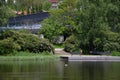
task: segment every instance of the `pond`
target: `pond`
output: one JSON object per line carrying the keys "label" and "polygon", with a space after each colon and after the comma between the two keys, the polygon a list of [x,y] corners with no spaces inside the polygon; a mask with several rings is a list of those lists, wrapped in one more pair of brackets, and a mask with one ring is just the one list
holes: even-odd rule
{"label": "pond", "polygon": [[34,62],[36,61],[26,62],[22,61],[20,62],[1,62],[0,65],[0,80],[120,80],[120,62],[84,62],[80,61],[72,62],[56,61],[38,62],[40,61]]}

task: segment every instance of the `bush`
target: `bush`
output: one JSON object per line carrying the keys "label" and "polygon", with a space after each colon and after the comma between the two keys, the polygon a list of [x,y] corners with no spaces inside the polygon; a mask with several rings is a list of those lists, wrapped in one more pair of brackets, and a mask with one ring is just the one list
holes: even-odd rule
{"label": "bush", "polygon": [[21,51],[25,51],[34,52],[33,50],[36,48],[40,41],[40,39],[36,36],[32,34],[21,34],[17,40],[16,41],[21,47]]}
{"label": "bush", "polygon": [[40,44],[39,42],[38,48],[39,52],[44,52],[45,51],[54,53],[54,49],[52,44],[46,39],[40,39]]}
{"label": "bush", "polygon": [[17,41],[18,44],[21,45],[21,50],[23,51],[27,51],[37,53],[44,52],[45,51],[50,52],[54,52],[54,50],[52,44],[51,45],[49,41],[45,39],[41,39],[36,36],[32,34],[24,34],[22,35],[21,36]]}
{"label": "bush", "polygon": [[79,51],[79,40],[76,38],[78,37],[76,37],[73,35],[69,37],[69,39],[68,37],[64,43],[64,50],[67,52],[72,52]]}
{"label": "bush", "polygon": [[[27,51],[37,53],[46,52],[44,51],[50,52],[54,52],[54,50],[52,44],[51,45],[49,41],[45,39],[41,39],[36,35],[28,33],[27,35],[27,33],[23,33],[22,31],[22,33],[18,31],[9,30],[4,32],[3,32],[1,36],[3,39],[11,38],[15,45],[16,44],[20,46],[19,52],[20,51]],[[7,46],[7,44],[2,44],[5,46]],[[1,47],[5,49],[7,48]],[[17,50],[16,48],[15,50]],[[11,50],[10,52],[12,52]],[[11,43],[12,45],[12,42]]]}
{"label": "bush", "polygon": [[120,56],[120,52],[112,52],[112,56]]}
{"label": "bush", "polygon": [[14,42],[12,38],[6,38],[8,39],[0,40],[0,55],[5,55],[11,53],[15,50],[19,50],[21,48],[18,44]]}
{"label": "bush", "polygon": [[5,39],[9,37],[13,37],[12,38],[18,35],[19,34],[12,30],[4,30],[6,31],[2,31],[0,37],[2,38],[0,39]]}

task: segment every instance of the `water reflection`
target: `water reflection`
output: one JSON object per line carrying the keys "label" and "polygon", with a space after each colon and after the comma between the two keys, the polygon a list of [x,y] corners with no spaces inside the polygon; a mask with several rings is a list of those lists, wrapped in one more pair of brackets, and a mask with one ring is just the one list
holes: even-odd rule
{"label": "water reflection", "polygon": [[120,78],[119,70],[120,66],[120,62],[69,62],[69,67],[65,68],[64,67],[64,72],[66,72],[65,76],[67,76],[70,78],[67,80],[119,80]]}
{"label": "water reflection", "polygon": [[120,62],[72,62],[56,61],[45,62],[41,62],[37,61],[39,62],[21,62],[5,63],[0,63],[0,80],[57,80],[55,79],[60,80],[119,80],[120,78],[119,70],[120,66]]}
{"label": "water reflection", "polygon": [[0,64],[0,80],[53,80],[53,78],[61,77],[62,76],[61,74],[63,70],[60,69],[62,68],[58,66],[62,63],[58,62],[44,62],[46,63],[42,62],[43,63],[39,62],[28,62],[24,63],[20,62],[22,63],[13,63],[9,64],[9,63],[4,64]]}

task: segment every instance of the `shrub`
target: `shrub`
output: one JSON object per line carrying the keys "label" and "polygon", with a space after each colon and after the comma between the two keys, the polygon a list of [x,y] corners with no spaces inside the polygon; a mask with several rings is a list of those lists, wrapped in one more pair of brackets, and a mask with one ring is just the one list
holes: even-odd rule
{"label": "shrub", "polygon": [[50,40],[44,39],[40,39],[40,42],[38,46],[38,49],[40,52],[44,52],[45,51],[54,53],[54,50],[53,45],[48,41]]}
{"label": "shrub", "polygon": [[112,54],[112,56],[120,56],[120,52],[117,52],[113,51]]}
{"label": "shrub", "polygon": [[4,30],[6,31],[2,31],[0,37],[1,35],[1,39],[5,39],[9,37],[17,36],[18,35],[15,31],[11,30]]}
{"label": "shrub", "polygon": [[32,34],[21,34],[17,40],[16,41],[21,47],[22,52],[23,51],[27,51],[34,52],[33,50],[36,48],[40,41],[40,39],[36,36]]}
{"label": "shrub", "polygon": [[69,37],[69,39],[68,37],[64,43],[64,49],[66,52],[70,52],[79,51],[79,40],[76,38],[78,37],[76,37],[73,35]]}
{"label": "shrub", "polygon": [[[13,41],[15,46],[15,44],[18,45],[19,45],[20,49],[18,50],[23,51],[27,51],[36,53],[40,53],[45,51],[50,52],[54,52],[54,50],[52,44],[51,45],[49,41],[45,39],[41,39],[36,35],[28,33],[29,34],[21,32],[18,31],[8,30],[4,32],[1,34],[1,35],[3,39],[11,38],[12,40],[11,45]],[[6,44],[5,45],[3,41],[3,45],[5,46],[9,46]],[[4,50],[7,49],[1,46],[1,48],[4,48]],[[14,50],[10,49],[13,50],[9,52],[11,52]],[[14,49],[17,50],[19,49]]]}
{"label": "shrub", "polygon": [[5,55],[11,53],[15,50],[19,50],[21,48],[18,44],[14,42],[12,38],[8,38],[6,39],[0,40],[0,55]]}
{"label": "shrub", "polygon": [[21,44],[21,50],[23,51],[27,51],[37,53],[44,52],[45,51],[50,52],[54,52],[53,46],[52,45],[49,41],[45,39],[41,39],[38,37],[32,34],[22,34],[20,38],[18,38],[17,42],[20,46]]}

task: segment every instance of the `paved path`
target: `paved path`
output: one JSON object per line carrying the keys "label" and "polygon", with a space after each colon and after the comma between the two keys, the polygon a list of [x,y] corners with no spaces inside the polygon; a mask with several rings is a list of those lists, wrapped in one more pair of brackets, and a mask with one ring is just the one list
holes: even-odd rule
{"label": "paved path", "polygon": [[55,51],[55,55],[61,56],[60,57],[61,59],[65,58],[63,59],[68,59],[68,61],[120,61],[120,57],[116,56],[112,56],[102,55],[71,55],[71,54],[66,52],[61,48],[56,48]]}
{"label": "paved path", "polygon": [[120,61],[120,57],[116,56],[104,56],[106,55],[102,56],[97,55],[99,56],[91,55],[71,55],[73,56],[69,55],[60,55],[61,60],[62,59],[66,59],[67,57],[68,61]]}
{"label": "paved path", "polygon": [[55,51],[55,55],[70,55],[70,54],[64,51],[63,48],[56,48]]}

